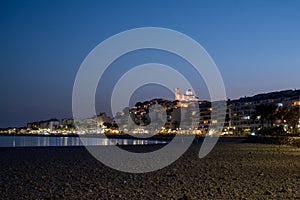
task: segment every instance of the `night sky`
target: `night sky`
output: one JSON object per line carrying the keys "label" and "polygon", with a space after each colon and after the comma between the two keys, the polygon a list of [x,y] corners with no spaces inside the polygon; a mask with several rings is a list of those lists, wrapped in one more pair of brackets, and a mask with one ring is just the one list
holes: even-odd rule
{"label": "night sky", "polygon": [[[252,1],[150,1],[87,1],[9,1],[2,0],[0,4],[0,70],[1,76],[0,89],[1,93],[0,110],[0,127],[17,126],[25,126],[27,122],[56,118],[72,117],[72,88],[77,71],[84,59],[92,49],[102,41],[115,34],[132,28],[153,26],[173,29],[181,32],[193,38],[203,46],[214,60],[223,77],[228,98],[234,99],[243,96],[250,96],[258,93],[290,89],[299,89],[300,83],[300,1],[291,0],[287,1],[262,0]],[[105,111],[109,113],[107,96],[120,74],[135,65],[154,61],[165,63],[178,68],[193,82],[197,82],[199,87],[195,89],[201,99],[208,99],[207,89],[203,81],[186,68],[186,63],[175,56],[165,52],[153,51],[142,51],[133,53],[116,60],[108,71],[106,78],[102,81],[108,86],[96,93],[97,107],[97,112]],[[155,97],[173,98],[172,92],[155,85],[148,85],[137,90],[132,98],[131,102],[142,101]]]}

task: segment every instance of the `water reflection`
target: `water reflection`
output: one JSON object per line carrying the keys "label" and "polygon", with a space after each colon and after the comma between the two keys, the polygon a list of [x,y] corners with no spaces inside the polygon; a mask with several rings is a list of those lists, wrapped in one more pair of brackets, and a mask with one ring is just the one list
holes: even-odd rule
{"label": "water reflection", "polygon": [[156,144],[160,144],[167,143],[164,141],[155,140],[135,139],[124,139],[120,138],[116,139],[111,139],[95,137],[82,137],[81,139],[78,137],[52,137],[42,136],[44,137],[36,136],[0,136],[0,147],[24,147],[47,146],[80,146],[87,145],[94,146],[94,145],[98,146],[117,145],[117,144],[122,145],[139,145]]}

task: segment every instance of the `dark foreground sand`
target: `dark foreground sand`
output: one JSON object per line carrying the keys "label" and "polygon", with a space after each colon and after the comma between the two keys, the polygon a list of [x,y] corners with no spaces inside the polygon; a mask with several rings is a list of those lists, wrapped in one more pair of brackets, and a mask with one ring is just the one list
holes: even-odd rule
{"label": "dark foreground sand", "polygon": [[[116,171],[105,166],[96,160],[82,147],[61,147],[11,148],[0,148],[0,199],[75,199],[193,199],[300,199],[300,148],[276,145],[244,143],[239,140],[219,142],[212,152],[205,158],[200,160],[197,156],[201,144],[194,144],[181,158],[171,165],[159,171],[143,174],[132,174]],[[133,146],[126,148],[143,149],[156,148],[151,146]]]}

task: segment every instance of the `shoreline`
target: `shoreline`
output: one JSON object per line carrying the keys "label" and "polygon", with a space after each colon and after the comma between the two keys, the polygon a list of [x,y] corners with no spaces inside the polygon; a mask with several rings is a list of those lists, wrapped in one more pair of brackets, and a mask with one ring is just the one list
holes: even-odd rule
{"label": "shoreline", "polygon": [[[135,134],[137,135],[119,134],[120,135],[114,134],[107,135],[101,134],[92,134],[80,135],[76,134],[70,135],[47,135],[27,134],[0,134],[0,139],[2,136],[17,137],[43,137],[58,138],[62,137],[71,138],[78,138],[82,137],[83,138],[116,139],[142,140],[152,140],[170,142],[176,135],[155,135],[153,136],[149,135],[149,137],[144,137],[147,135],[143,135]],[[256,143],[267,144],[284,145],[288,145],[300,148],[300,137],[290,136],[229,136],[225,135],[227,136],[222,136],[218,137],[218,142],[222,141],[239,140],[244,140],[245,143]],[[194,143],[204,142],[205,136],[201,135],[182,134],[177,136],[180,138],[181,136],[182,138],[189,137],[194,137]],[[151,145],[149,144],[143,144],[146,145]],[[4,146],[0,148],[5,148]],[[122,145],[124,144],[119,144]]]}
{"label": "shoreline", "polygon": [[[154,134],[156,135],[146,134],[136,134],[132,135],[126,134],[65,134],[67,135],[61,134],[51,134],[47,135],[41,134],[18,134],[14,133],[12,134],[4,133],[0,133],[0,136],[27,136],[46,137],[101,137],[106,138],[104,137],[113,138],[125,138],[123,139],[132,138],[142,139],[145,138],[172,138],[176,135],[180,136],[181,137],[188,137],[205,138],[205,135],[185,134],[166,134],[162,135]],[[226,135],[224,136],[219,136],[219,138],[247,138],[247,136],[240,136],[230,135]],[[145,137],[145,136],[149,136],[150,137]]]}

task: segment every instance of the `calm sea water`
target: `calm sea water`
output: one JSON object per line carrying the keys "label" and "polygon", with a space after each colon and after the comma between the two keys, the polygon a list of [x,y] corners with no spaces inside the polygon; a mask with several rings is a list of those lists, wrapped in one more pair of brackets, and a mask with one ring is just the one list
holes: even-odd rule
{"label": "calm sea water", "polygon": [[102,146],[119,144],[122,145],[136,145],[157,144],[161,144],[166,143],[163,141],[156,140],[134,139],[121,139],[123,138],[114,139],[85,137],[68,137],[60,136],[56,137],[38,136],[0,136],[0,147],[26,147],[49,146],[76,146],[91,145]]}

